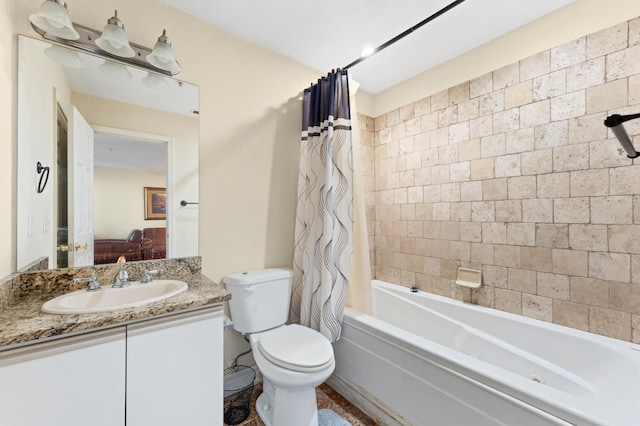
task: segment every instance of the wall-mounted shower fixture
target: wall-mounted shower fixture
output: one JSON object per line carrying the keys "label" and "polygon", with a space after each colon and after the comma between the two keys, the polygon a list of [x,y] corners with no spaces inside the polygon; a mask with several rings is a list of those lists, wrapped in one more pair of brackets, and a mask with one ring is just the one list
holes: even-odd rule
{"label": "wall-mounted shower fixture", "polygon": [[29,16],[32,26],[43,38],[105,57],[172,76],[180,73],[180,66],[175,57],[171,43],[164,30],[152,49],[129,42],[122,23],[115,12],[113,17],[108,19],[102,33],[98,31],[72,22],[69,16],[67,4],[64,0],[45,0],[38,12]]}
{"label": "wall-mounted shower fixture", "polygon": [[640,152],[636,151],[631,140],[626,131],[623,125],[624,122],[637,118],[640,118],[640,113],[637,114],[627,115],[612,114],[605,119],[604,124],[611,129],[619,141],[624,150],[627,152],[627,156],[632,159],[640,156]]}

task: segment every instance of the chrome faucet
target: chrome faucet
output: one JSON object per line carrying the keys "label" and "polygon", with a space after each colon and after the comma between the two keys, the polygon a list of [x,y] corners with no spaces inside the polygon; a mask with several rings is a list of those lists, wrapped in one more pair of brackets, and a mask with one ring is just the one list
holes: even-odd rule
{"label": "chrome faucet", "polygon": [[130,284],[129,280],[129,276],[127,272],[124,268],[124,266],[121,266],[119,270],[114,279],[114,282],[112,286],[114,288],[121,288],[128,287]]}
{"label": "chrome faucet", "polygon": [[83,282],[88,282],[88,286],[86,291],[91,292],[97,291],[102,289],[95,276],[93,276],[89,278],[75,278],[73,281],[74,285],[75,284]]}
{"label": "chrome faucet", "polygon": [[151,275],[154,275],[163,273],[163,269],[158,269],[154,270],[145,270],[145,271],[141,280],[140,283],[148,283],[152,281],[153,279]]}

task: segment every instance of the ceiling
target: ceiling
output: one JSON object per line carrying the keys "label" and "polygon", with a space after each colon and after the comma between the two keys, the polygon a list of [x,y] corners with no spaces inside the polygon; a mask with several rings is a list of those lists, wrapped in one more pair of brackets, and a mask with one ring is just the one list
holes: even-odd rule
{"label": "ceiling", "polygon": [[[286,56],[317,70],[323,74],[333,69],[344,67],[358,58],[365,46],[377,47],[420,22],[454,1],[452,0],[298,0],[261,1],[249,0],[159,0],[169,5],[208,22],[238,36]],[[397,84],[569,4],[576,0],[467,0],[389,47],[368,58],[349,70],[362,89],[371,94],[377,94]]]}

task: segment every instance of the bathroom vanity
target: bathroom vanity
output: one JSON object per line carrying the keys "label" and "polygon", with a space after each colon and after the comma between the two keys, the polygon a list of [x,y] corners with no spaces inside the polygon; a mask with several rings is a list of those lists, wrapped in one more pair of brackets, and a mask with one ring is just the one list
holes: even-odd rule
{"label": "bathroom vanity", "polygon": [[197,273],[178,277],[189,284],[188,290],[163,301],[136,308],[90,314],[59,315],[45,314],[40,311],[43,302],[52,296],[35,283],[33,294],[15,292],[21,299],[7,304],[0,312],[0,424],[9,426],[107,426],[124,425],[133,426],[186,424],[195,426],[200,425],[222,424],[223,322],[222,302],[229,299],[228,292],[202,275]]}

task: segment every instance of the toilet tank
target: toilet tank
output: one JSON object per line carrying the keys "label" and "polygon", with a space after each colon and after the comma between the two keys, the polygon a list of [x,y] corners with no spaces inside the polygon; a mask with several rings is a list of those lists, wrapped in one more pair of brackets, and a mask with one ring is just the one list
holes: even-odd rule
{"label": "toilet tank", "polygon": [[230,313],[236,330],[245,333],[254,333],[277,327],[286,323],[288,318],[292,283],[292,271],[287,268],[271,268],[227,275],[223,279],[227,289],[231,294],[232,298],[229,302]]}

